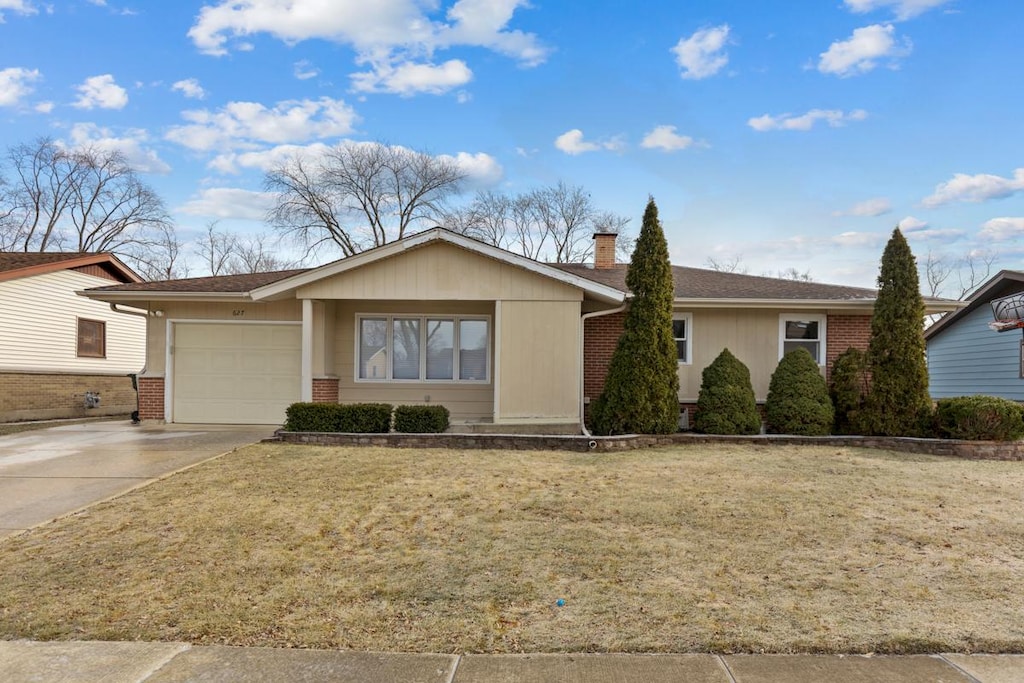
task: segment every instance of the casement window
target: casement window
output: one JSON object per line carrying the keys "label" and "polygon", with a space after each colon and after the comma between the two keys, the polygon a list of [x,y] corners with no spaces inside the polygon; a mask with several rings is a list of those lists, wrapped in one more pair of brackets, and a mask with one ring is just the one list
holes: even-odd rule
{"label": "casement window", "polygon": [[692,364],[692,315],[688,313],[677,313],[673,315],[673,335],[676,346],[677,360],[678,364]]}
{"label": "casement window", "polygon": [[806,348],[819,365],[823,365],[825,361],[825,350],[826,316],[822,315],[790,314],[782,314],[780,318],[780,359],[787,353],[798,348]]}
{"label": "casement window", "polygon": [[77,321],[77,343],[76,352],[78,357],[101,358],[106,358],[105,339],[105,322],[80,318]]}
{"label": "casement window", "polygon": [[489,319],[478,317],[446,316],[360,315],[357,319],[357,380],[370,381],[487,382],[489,374]]}

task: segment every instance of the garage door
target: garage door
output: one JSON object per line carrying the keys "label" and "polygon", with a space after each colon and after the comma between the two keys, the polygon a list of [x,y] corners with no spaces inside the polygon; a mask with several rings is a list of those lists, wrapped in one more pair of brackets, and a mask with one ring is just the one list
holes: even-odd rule
{"label": "garage door", "polygon": [[174,325],[172,404],[172,421],[179,423],[272,424],[283,424],[286,406],[300,399],[301,365],[301,326],[278,324],[207,324],[179,323]]}

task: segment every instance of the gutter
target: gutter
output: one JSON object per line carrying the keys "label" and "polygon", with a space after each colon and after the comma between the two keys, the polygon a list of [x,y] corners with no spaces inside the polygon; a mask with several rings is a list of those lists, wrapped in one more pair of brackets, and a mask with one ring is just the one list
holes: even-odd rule
{"label": "gutter", "polygon": [[584,403],[585,381],[585,359],[584,355],[585,335],[585,322],[590,319],[614,314],[622,312],[628,307],[628,303],[626,302],[615,308],[603,311],[597,311],[581,315],[580,320],[580,332],[579,365],[580,372],[579,381],[579,410],[580,428],[583,436],[588,437],[592,436],[585,424],[585,407]]}

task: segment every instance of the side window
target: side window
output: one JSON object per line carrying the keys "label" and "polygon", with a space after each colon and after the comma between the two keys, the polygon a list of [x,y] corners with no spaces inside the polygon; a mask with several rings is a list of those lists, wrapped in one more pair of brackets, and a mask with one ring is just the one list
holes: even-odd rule
{"label": "side window", "polygon": [[677,314],[673,315],[673,335],[676,346],[677,362],[681,364],[690,364],[692,361],[692,351],[691,347],[692,339],[692,318],[691,314]]}
{"label": "side window", "polygon": [[799,348],[805,348],[819,365],[823,364],[823,357],[825,326],[825,316],[790,314],[784,314],[780,319],[780,358],[789,352]]}
{"label": "side window", "polygon": [[79,318],[77,329],[77,357],[105,358],[105,322],[101,321]]}

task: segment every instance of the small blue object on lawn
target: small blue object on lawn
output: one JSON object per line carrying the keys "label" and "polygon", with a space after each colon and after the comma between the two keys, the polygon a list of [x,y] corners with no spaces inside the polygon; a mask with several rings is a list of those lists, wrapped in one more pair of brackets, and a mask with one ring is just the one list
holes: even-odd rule
{"label": "small blue object on lawn", "polygon": [[556,600],[556,605],[559,607],[563,607],[565,604],[565,600],[561,598],[560,598]]}

